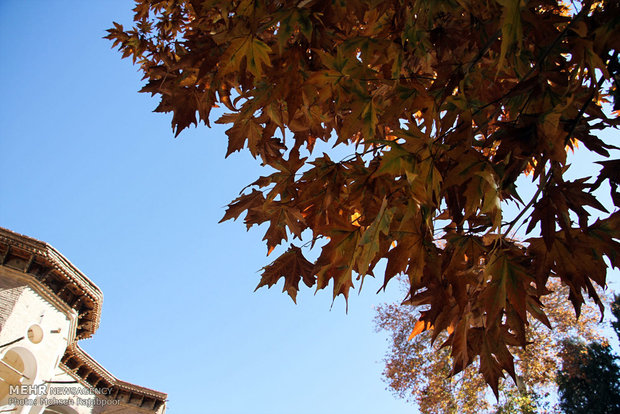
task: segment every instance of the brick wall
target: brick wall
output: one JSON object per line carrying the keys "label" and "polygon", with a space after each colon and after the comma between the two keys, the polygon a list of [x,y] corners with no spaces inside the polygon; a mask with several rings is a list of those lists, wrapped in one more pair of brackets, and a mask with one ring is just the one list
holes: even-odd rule
{"label": "brick wall", "polygon": [[8,318],[11,314],[16,303],[26,286],[26,285],[9,277],[0,265],[0,333]]}

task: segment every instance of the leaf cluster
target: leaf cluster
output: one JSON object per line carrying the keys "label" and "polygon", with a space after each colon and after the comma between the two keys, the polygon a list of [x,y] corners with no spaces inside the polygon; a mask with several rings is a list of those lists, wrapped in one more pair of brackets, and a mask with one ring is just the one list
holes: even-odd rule
{"label": "leaf cluster", "polygon": [[562,366],[563,344],[573,338],[589,341],[602,340],[602,326],[598,323],[599,313],[595,305],[590,302],[584,308],[580,318],[576,319],[571,305],[567,299],[567,288],[556,279],[551,279],[547,287],[553,292],[543,298],[544,308],[553,329],[548,328],[540,322],[533,322],[526,327],[528,345],[524,348],[512,347],[511,351],[515,357],[516,383],[511,380],[499,380],[499,397],[496,402],[490,401],[483,378],[476,374],[476,364],[467,367],[459,374],[451,375],[450,351],[442,343],[448,336],[447,332],[441,334],[433,345],[431,331],[417,333],[415,329],[419,313],[407,305],[384,305],[378,308],[375,321],[377,331],[385,331],[388,335],[389,348],[385,358],[384,378],[390,390],[398,396],[416,404],[422,413],[444,414],[453,413],[511,413],[556,412],[545,397],[556,392],[556,375]]}
{"label": "leaf cluster", "polygon": [[[602,106],[608,96],[616,100],[619,76],[620,6],[616,0],[574,1],[570,7],[557,0],[285,0],[136,0],[134,26],[128,30],[116,22],[107,36],[124,55],[139,64],[147,84],[141,90],[160,97],[156,112],[172,112],[172,126],[176,133],[201,120],[209,125],[212,108],[221,104],[230,110],[215,122],[229,125],[227,156],[245,148],[273,172],[256,180],[229,205],[223,220],[244,217],[247,226],[266,224],[265,240],[269,254],[280,244],[289,248],[264,269],[259,286],[272,286],[284,278],[284,289],[295,301],[300,280],[309,287],[333,289],[333,295],[347,298],[355,280],[372,274],[379,261],[385,261],[384,285],[401,273],[409,279],[408,302],[424,308],[419,321],[434,328],[434,337],[450,328],[447,342],[452,348],[453,374],[462,370],[478,356],[485,380],[496,390],[504,371],[515,377],[511,346],[525,345],[528,319],[548,322],[540,302],[550,275],[569,287],[569,296],[578,313],[586,293],[600,303],[594,285],[604,286],[608,262],[618,267],[620,213],[608,213],[591,192],[606,182],[615,192],[618,178],[614,164],[605,164],[593,185],[585,177],[571,181],[565,179],[567,152],[579,143],[605,158],[617,147],[594,136],[597,130],[616,126],[619,119],[606,115]],[[314,152],[317,140],[349,148],[353,155],[339,161]],[[539,183],[533,199],[523,202],[514,181],[526,173]],[[510,233],[524,223],[539,235],[517,244]],[[522,203],[522,212],[507,222],[502,212],[507,201]],[[598,209],[604,217],[592,223],[591,209]],[[320,250],[312,261],[308,253],[313,247]]]}

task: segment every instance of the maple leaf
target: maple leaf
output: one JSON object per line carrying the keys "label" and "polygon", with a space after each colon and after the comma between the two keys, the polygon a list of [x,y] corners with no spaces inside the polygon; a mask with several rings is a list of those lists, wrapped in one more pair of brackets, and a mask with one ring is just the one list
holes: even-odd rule
{"label": "maple leaf", "polygon": [[[245,146],[246,140],[248,143],[248,147],[255,158],[258,154],[257,148],[262,137],[263,127],[253,118],[245,119],[238,123],[236,123],[234,127],[226,131],[229,138],[229,142],[226,157],[237,151],[240,151]],[[227,122],[226,118],[221,118],[216,121],[216,123],[223,123]]]}
{"label": "maple leaf", "polygon": [[498,3],[503,6],[501,21],[502,38],[500,55],[497,67],[498,72],[503,69],[508,50],[513,44],[517,43],[519,48],[521,47],[522,37],[523,37],[520,13],[521,0],[498,0]]}
{"label": "maple leaf", "polygon": [[[106,36],[121,53],[138,64],[146,82],[141,91],[160,98],[156,112],[171,112],[174,135],[201,121],[209,125],[213,106],[221,104],[230,110],[215,122],[227,125],[227,155],[246,150],[269,171],[253,182],[251,191],[230,202],[222,220],[243,218],[247,228],[266,223],[264,241],[270,254],[279,245],[289,246],[293,238],[302,239],[303,247],[288,249],[266,269],[260,282],[268,286],[285,277],[285,291],[295,296],[299,278],[312,272],[318,290],[333,284],[333,295],[348,298],[356,274],[361,281],[386,259],[383,288],[400,273],[409,281],[405,302],[425,307],[420,320],[433,326],[432,341],[450,328],[454,372],[464,369],[479,355],[484,379],[496,390],[503,372],[511,373],[513,360],[507,347],[523,347],[528,320],[547,323],[542,301],[549,278],[556,277],[569,289],[567,295],[579,313],[587,295],[601,305],[595,285],[605,286],[608,263],[618,266],[618,218],[598,200],[595,190],[607,181],[615,206],[620,205],[615,160],[604,160],[599,175],[591,185],[586,176],[567,181],[567,150],[583,142],[580,151],[592,151],[607,159],[616,148],[596,132],[620,126],[617,114],[607,115],[602,105],[609,96],[617,107],[619,74],[618,51],[620,5],[612,1],[587,2],[575,0],[574,11],[558,0],[439,1],[417,2],[354,0],[345,2],[211,1],[206,2],[137,0],[133,28],[114,24]],[[528,174],[537,188],[528,201],[515,183]],[[539,229],[539,235],[517,244],[515,231],[527,222],[527,233]],[[522,210],[514,215],[504,206],[511,200],[522,204]],[[300,254],[314,249],[321,249],[312,264]],[[600,219],[592,223],[591,209],[596,209]],[[339,146],[320,155],[316,149]]]}
{"label": "maple leaf", "polygon": [[380,235],[382,234],[386,235],[388,234],[393,215],[393,209],[387,208],[387,200],[385,197],[379,211],[375,219],[369,227],[364,232],[359,243],[360,250],[357,259],[357,269],[359,273],[363,275],[367,273],[369,266],[379,251]]}
{"label": "maple leaf", "polygon": [[267,67],[271,66],[269,55],[271,48],[266,43],[254,37],[247,49],[246,56],[248,69],[255,77],[261,79],[263,72],[262,65]]}
{"label": "maple leaf", "polygon": [[423,274],[426,255],[423,238],[418,234],[414,233],[405,238],[401,238],[396,246],[388,252],[386,256],[388,260],[386,267],[383,288],[385,288],[390,280],[399,273],[407,273],[413,286],[418,287]]}
{"label": "maple leaf", "polygon": [[276,246],[280,244],[282,240],[287,240],[287,236],[286,227],[297,237],[301,239],[301,233],[305,227],[303,215],[295,208],[281,204],[276,204],[271,208],[262,211],[264,216],[260,221],[270,221],[270,226],[266,232],[263,240],[267,241],[268,254],[270,254]]}
{"label": "maple leaf", "polygon": [[249,194],[245,194],[240,196],[231,203],[228,206],[225,214],[219,223],[231,219],[237,219],[239,215],[246,211],[257,208],[261,208],[265,200],[265,199],[261,191],[254,190]]}
{"label": "maple leaf", "polygon": [[498,390],[499,384],[499,379],[503,377],[502,370],[508,370],[512,377],[515,378],[513,363],[513,358],[506,346],[500,341],[495,341],[487,334],[481,335],[481,342],[482,344],[480,356],[480,372],[484,377],[486,381],[492,389],[496,397],[499,398],[499,394]]}
{"label": "maple leaf", "polygon": [[415,324],[413,329],[409,335],[407,339],[409,341],[411,340],[421,333],[427,330],[432,328],[432,327],[428,322],[418,320]]}
{"label": "maple leaf", "polygon": [[509,306],[514,308],[522,320],[526,320],[526,287],[535,280],[528,275],[525,268],[514,260],[513,253],[499,250],[495,250],[489,259],[489,264],[484,268],[490,281],[488,286],[483,293],[484,300],[486,304],[485,308],[489,319],[493,320],[501,316],[501,312]]}
{"label": "maple leaf", "polygon": [[448,340],[452,347],[453,366],[452,371],[452,375],[460,372],[472,362],[472,356],[468,344],[468,332],[470,328],[470,316],[469,314],[460,320],[453,332],[448,332],[452,334]]}
{"label": "maple leaf", "polygon": [[596,162],[603,166],[596,180],[592,185],[590,191],[597,189],[604,180],[608,180],[610,185],[611,190],[610,192],[613,202],[616,207],[620,207],[620,192],[618,192],[618,187],[620,184],[620,160],[610,160],[608,161]]}
{"label": "maple leaf", "polygon": [[589,213],[585,210],[584,206],[590,206],[604,212],[608,212],[605,208],[593,195],[583,190],[591,186],[585,183],[588,178],[584,178],[571,182],[563,182],[555,183],[546,190],[543,196],[534,206],[534,211],[527,229],[528,234],[539,221],[541,224],[541,233],[549,250],[554,243],[556,221],[570,239],[570,234],[571,222],[569,214],[569,210],[575,211],[579,219],[579,225],[584,230],[587,226]]}
{"label": "maple leaf", "polygon": [[292,299],[296,304],[296,299],[299,288],[299,281],[302,280],[309,288],[315,284],[314,265],[305,258],[300,248],[292,245],[288,250],[269,265],[264,267],[261,275],[261,279],[255,290],[257,290],[261,287],[266,286],[269,288],[276,284],[280,278],[285,278],[283,292],[287,292]]}

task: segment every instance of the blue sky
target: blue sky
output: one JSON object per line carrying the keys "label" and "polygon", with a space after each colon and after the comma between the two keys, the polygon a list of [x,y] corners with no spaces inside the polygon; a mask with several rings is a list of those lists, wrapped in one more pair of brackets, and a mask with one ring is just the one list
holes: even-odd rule
{"label": "blue sky", "polygon": [[130,24],[133,2],[1,1],[0,6],[0,78],[4,82],[0,106],[0,226],[49,242],[68,258],[104,291],[102,325],[94,337],[80,344],[116,377],[169,393],[169,413],[412,413],[412,407],[391,397],[380,377],[387,344],[384,336],[373,331],[374,304],[400,299],[398,287],[378,296],[379,280],[366,280],[362,295],[352,294],[347,315],[342,297],[331,307],[331,292],[307,290],[299,294],[297,306],[278,287],[253,292],[259,279],[259,270],[273,259],[266,257],[262,227],[247,232],[242,222],[219,223],[225,207],[245,185],[264,172],[247,153],[236,153],[225,160],[226,138],[222,127],[188,130],[174,140],[168,115],[151,113],[157,103],[147,95],[137,93],[142,78],[129,60],[123,60],[103,37],[113,21]]}
{"label": "blue sky", "polygon": [[225,160],[226,138],[222,127],[191,129],[174,140],[169,115],[151,113],[158,102],[139,92],[141,75],[102,38],[113,21],[129,25],[133,2],[122,1],[1,1],[0,6],[0,78],[4,83],[0,108],[0,226],[43,240],[57,248],[105,292],[101,327],[94,337],[80,344],[118,378],[169,393],[168,413],[412,413],[415,409],[390,395],[381,379],[382,359],[387,347],[385,336],[373,332],[374,305],[398,300],[401,296],[396,283],[386,292],[375,296],[380,280],[366,280],[361,295],[352,294],[347,315],[342,297],[331,308],[331,292],[300,292],[297,306],[277,288],[253,291],[259,279],[259,269],[270,262],[262,240],[263,227],[246,232],[242,222],[218,223],[226,206],[245,185],[264,173],[248,153],[237,153]]}

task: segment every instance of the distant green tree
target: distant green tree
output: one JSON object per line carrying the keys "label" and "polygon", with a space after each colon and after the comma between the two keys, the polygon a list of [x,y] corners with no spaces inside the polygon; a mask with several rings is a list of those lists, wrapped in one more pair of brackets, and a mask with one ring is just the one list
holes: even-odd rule
{"label": "distant green tree", "polygon": [[[561,354],[563,361],[562,369],[557,376],[558,389],[560,398],[560,406],[563,412],[570,414],[608,414],[620,412],[620,368],[616,361],[620,358],[613,354],[610,345],[605,342],[592,342],[587,344],[573,340],[568,340],[564,342]],[[612,325],[620,339],[620,296],[616,296],[612,306],[612,312],[616,318]]]}
{"label": "distant green tree", "polygon": [[618,338],[620,341],[620,295],[615,295],[614,300],[614,301],[611,306],[612,313],[616,319],[616,321],[612,322],[612,326],[615,331]]}

